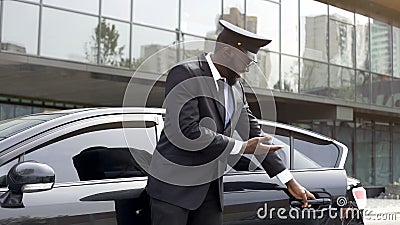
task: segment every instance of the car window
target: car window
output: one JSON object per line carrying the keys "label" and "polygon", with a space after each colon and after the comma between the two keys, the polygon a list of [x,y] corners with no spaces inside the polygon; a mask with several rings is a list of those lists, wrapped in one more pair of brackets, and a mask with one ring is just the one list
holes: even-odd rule
{"label": "car window", "polygon": [[340,153],[338,148],[333,142],[320,139],[307,135],[296,133],[293,134],[294,142],[294,169],[303,169],[320,168],[322,167],[327,168],[331,168],[335,167],[337,161]]}
{"label": "car window", "polygon": [[[34,160],[49,165],[55,170],[56,178],[56,182],[72,182],[84,180],[105,179],[123,177],[138,176],[141,172],[137,165],[133,165],[132,155],[129,151],[140,151],[146,153],[141,155],[151,156],[150,153],[154,150],[156,143],[156,131],[154,126],[146,128],[125,128],[125,132],[122,128],[91,131],[64,139],[40,148],[25,155],[23,160]],[[129,147],[124,135],[128,138],[133,138],[134,141],[129,140]]]}
{"label": "car window", "polygon": [[0,188],[8,186],[6,184],[6,177],[9,171],[14,165],[18,163],[18,158],[16,158],[6,163],[1,166],[0,167]]}

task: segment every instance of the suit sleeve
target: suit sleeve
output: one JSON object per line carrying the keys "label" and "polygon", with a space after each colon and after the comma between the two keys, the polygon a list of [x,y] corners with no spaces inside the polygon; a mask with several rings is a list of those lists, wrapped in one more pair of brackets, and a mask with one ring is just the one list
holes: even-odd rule
{"label": "suit sleeve", "polygon": [[180,149],[188,151],[201,151],[208,155],[209,157],[214,158],[218,157],[221,153],[229,154],[235,144],[235,140],[231,138],[218,133],[214,130],[209,128],[211,126],[204,126],[202,122],[207,123],[213,121],[200,121],[200,116],[198,106],[198,99],[202,94],[200,87],[204,88],[203,77],[194,76],[194,72],[184,65],[179,65],[171,69],[167,77],[165,90],[166,94],[165,106],[166,110],[166,115],[164,131],[169,141]]}
{"label": "suit sleeve", "polygon": [[[255,117],[252,113],[248,105],[245,95],[244,89],[241,83],[240,85],[242,90],[243,100],[243,106],[241,110],[241,113],[237,127],[237,131],[243,140],[247,140],[256,137],[262,136],[262,131],[260,125]],[[279,156],[276,152],[270,152],[266,155],[254,155],[261,163],[264,169],[271,178],[281,173],[286,174],[287,169],[283,162]],[[285,180],[281,180],[282,182],[286,183]]]}

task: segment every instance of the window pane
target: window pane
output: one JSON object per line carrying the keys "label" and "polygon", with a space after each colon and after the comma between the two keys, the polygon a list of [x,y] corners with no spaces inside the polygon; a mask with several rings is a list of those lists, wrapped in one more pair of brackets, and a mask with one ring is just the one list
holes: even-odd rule
{"label": "window pane", "polygon": [[391,58],[392,54],[391,49],[391,38],[392,36],[390,26],[382,22],[375,20],[371,19],[371,25],[370,23],[371,29],[371,71],[377,73],[388,75],[392,74],[391,65],[392,67]]}
{"label": "window pane", "polygon": [[329,14],[331,19],[344,23],[351,24],[349,25],[354,25],[354,13],[346,10],[329,5]]}
{"label": "window pane", "polygon": [[181,18],[181,28],[183,32],[199,35],[205,37],[216,38],[217,22],[216,18],[219,18],[221,14],[221,2],[213,0],[205,0],[201,1],[195,0],[187,0],[182,2],[182,7],[181,11],[183,12]]}
{"label": "window pane", "polygon": [[300,92],[310,94],[320,95],[325,96],[329,96],[328,79],[328,68],[327,64],[320,63],[303,59],[302,58],[300,66]]}
{"label": "window pane", "polygon": [[300,20],[301,27],[300,34],[300,56],[307,58],[324,61],[327,61],[327,30],[328,26],[327,21],[327,5],[322,3],[317,2],[312,0],[301,0],[300,3]]}
{"label": "window pane", "polygon": [[289,54],[296,56],[300,55],[299,54],[299,30],[298,5],[298,1],[288,0],[281,0],[281,6],[282,10],[281,11],[281,41],[282,39],[281,52]]}
{"label": "window pane", "polygon": [[372,75],[372,103],[378,105],[387,106],[391,107],[392,105],[391,92],[391,77],[373,74]]}
{"label": "window pane", "polygon": [[246,20],[248,25],[246,29],[261,36],[265,37],[273,41],[268,45],[262,48],[267,49],[274,51],[279,51],[279,4],[272,3],[264,0],[253,0],[251,1],[247,1],[247,7],[246,12],[247,16]]}
{"label": "window pane", "polygon": [[[160,73],[164,72],[177,62],[176,51],[176,46],[165,48],[175,43],[176,38],[176,34],[171,32],[144,27],[140,26],[133,26],[132,49],[132,56],[133,68],[138,68],[139,65],[147,59],[147,61],[140,68],[141,71]],[[153,56],[152,55],[158,52],[159,53]],[[149,58],[151,56],[153,57]]]}
{"label": "window pane", "polygon": [[363,69],[368,71],[370,67],[369,62],[370,59],[369,54],[370,56],[369,49],[369,38],[370,40],[369,31],[369,18],[358,14],[356,14],[356,54],[357,68]]}
{"label": "window pane", "polygon": [[392,92],[394,107],[400,108],[400,79],[394,78],[392,84]]}
{"label": "window pane", "polygon": [[135,22],[153,25],[175,30],[178,26],[178,12],[179,8],[178,6],[179,0],[161,0],[163,1],[155,0],[133,0],[133,21]]}
{"label": "window pane", "polygon": [[121,19],[128,21],[130,21],[131,4],[131,0],[102,0],[102,16],[106,16]]}
{"label": "window pane", "polygon": [[251,66],[250,71],[244,74],[243,77],[246,81],[251,87],[255,87],[273,89],[279,89],[279,56],[277,53],[267,52],[262,50],[258,52],[257,57],[258,63],[257,61],[257,66]]}
{"label": "window pane", "polygon": [[354,123],[352,122],[346,122],[342,121],[344,122],[337,122],[336,125],[336,139],[347,146],[348,150],[348,153],[345,165],[345,168],[349,176],[354,176],[354,173],[352,169],[353,161],[353,157],[354,136],[355,132]]}
{"label": "window pane", "polygon": [[179,52],[179,60],[182,60],[197,56],[204,52],[213,52],[215,48],[215,41],[208,41],[202,38],[194,37],[195,36],[184,35],[183,40],[179,45],[178,47],[180,51]]}
{"label": "window pane", "polygon": [[11,161],[0,166],[0,188],[4,188],[8,186],[6,185],[3,184],[7,184],[6,180],[7,174],[8,176],[9,171],[14,165],[18,163],[18,158],[11,160]]}
{"label": "window pane", "polygon": [[[123,160],[120,155],[122,152],[124,157],[131,157],[130,153],[120,149],[128,147],[125,138],[124,133],[122,129],[115,129],[111,130],[103,130],[86,133],[71,137],[46,146],[25,155],[24,160],[35,160],[48,165],[54,169],[56,176],[56,182],[74,182],[82,180],[105,179],[114,178],[116,173],[121,171],[112,170],[111,166],[115,164],[115,158],[124,161],[118,166],[123,168],[129,159]],[[125,128],[126,135],[133,136],[138,140],[142,140],[129,147],[150,152],[154,149],[156,141],[154,128],[147,128],[148,132],[143,128]],[[135,172],[128,169],[132,166],[128,164],[127,170],[123,174],[116,177],[129,177],[132,173],[126,172]],[[105,147],[112,151],[113,149],[118,148],[119,157],[101,147]],[[90,165],[90,167],[84,167],[85,163]],[[90,149],[92,154],[86,154],[90,152]],[[114,169],[118,168],[116,165]],[[85,169],[87,171],[81,171]]]}
{"label": "window pane", "polygon": [[356,74],[356,100],[357,102],[366,103],[371,103],[371,80],[370,73],[365,71],[357,71]]}
{"label": "window pane", "polygon": [[98,14],[99,10],[98,8],[99,6],[99,1],[97,0],[83,0],[85,1],[79,0],[43,0],[43,4],[53,5],[54,6],[66,8],[89,13]]}
{"label": "window pane", "polygon": [[33,54],[37,54],[38,38],[39,7],[35,5],[28,4],[12,1],[4,1],[2,35],[1,46],[1,50],[4,51]]}
{"label": "window pane", "polygon": [[16,117],[14,116],[14,112],[15,108],[14,105],[4,104],[0,104],[0,120],[4,120],[12,118]]}
{"label": "window pane", "polygon": [[334,125],[333,121],[313,121],[312,130],[316,132],[324,135],[329,137],[333,137],[333,133]]}
{"label": "window pane", "polygon": [[[98,18],[48,8],[44,7],[43,10],[42,33],[41,46],[41,55],[46,56],[71,60],[87,62],[88,61],[93,62],[91,59],[96,57],[96,45],[97,47],[95,32],[98,22]],[[57,20],[57,23],[53,22]]]}
{"label": "window pane", "polygon": [[326,168],[333,168],[335,165],[339,156],[339,149],[335,145],[330,142],[317,139],[305,135],[295,134],[294,137],[294,169]]}
{"label": "window pane", "polygon": [[103,19],[101,25],[100,48],[100,64],[116,66],[129,67],[129,48],[130,24],[107,19]]}
{"label": "window pane", "polygon": [[400,28],[396,27],[393,27],[393,64],[394,62],[393,69],[394,70],[393,73],[394,77],[396,77],[400,78]]}
{"label": "window pane", "polygon": [[[223,8],[224,6],[223,13],[223,19],[236,25],[240,27],[244,28],[244,0],[223,0]],[[250,21],[247,21],[248,26]]]}
{"label": "window pane", "polygon": [[330,50],[329,55],[330,53],[330,63],[350,67],[354,67],[355,61],[355,49],[354,30],[354,26],[343,23],[331,18],[330,21],[330,37],[329,42]]}
{"label": "window pane", "polygon": [[339,67],[331,65],[330,68],[330,86],[331,96],[333,97],[354,101],[355,99],[355,76],[354,71],[355,70],[342,67]]}
{"label": "window pane", "polygon": [[394,180],[400,183],[400,124],[396,124],[394,125],[393,142],[393,176]]}
{"label": "window pane", "polygon": [[375,184],[380,185],[385,185],[389,184],[390,171],[389,167],[390,163],[389,153],[390,149],[390,139],[389,126],[378,126],[377,124],[376,128],[375,137]]}
{"label": "window pane", "polygon": [[364,122],[357,124],[356,133],[356,139],[357,141],[355,151],[356,174],[356,178],[361,180],[361,183],[366,184],[373,184],[372,173],[372,123],[368,121],[364,121]]}
{"label": "window pane", "polygon": [[283,88],[281,83],[281,86],[282,90],[290,92],[298,92],[299,78],[299,59],[295,57],[285,56],[286,55],[281,55],[281,78],[283,81]]}

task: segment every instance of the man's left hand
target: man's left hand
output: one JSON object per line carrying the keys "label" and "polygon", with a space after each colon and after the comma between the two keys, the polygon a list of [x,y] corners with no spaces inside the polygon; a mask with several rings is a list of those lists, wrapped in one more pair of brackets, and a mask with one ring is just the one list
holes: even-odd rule
{"label": "man's left hand", "polygon": [[315,196],[307,190],[302,186],[293,178],[294,179],[292,179],[286,183],[288,191],[293,197],[297,199],[301,199],[303,202],[302,208],[307,208],[311,206],[307,201],[307,199],[315,199]]}

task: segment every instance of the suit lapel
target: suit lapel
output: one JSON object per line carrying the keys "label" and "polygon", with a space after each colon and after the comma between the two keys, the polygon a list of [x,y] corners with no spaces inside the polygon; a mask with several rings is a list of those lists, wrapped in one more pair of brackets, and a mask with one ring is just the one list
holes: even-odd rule
{"label": "suit lapel", "polygon": [[221,120],[221,121],[225,122],[225,115],[224,102],[223,95],[220,95],[217,90],[215,83],[215,81],[212,75],[204,54],[202,54],[198,57],[199,61],[199,65],[203,72],[203,76],[207,76],[207,79],[205,79],[206,87],[207,85],[210,95],[205,94],[209,97],[212,98]]}

